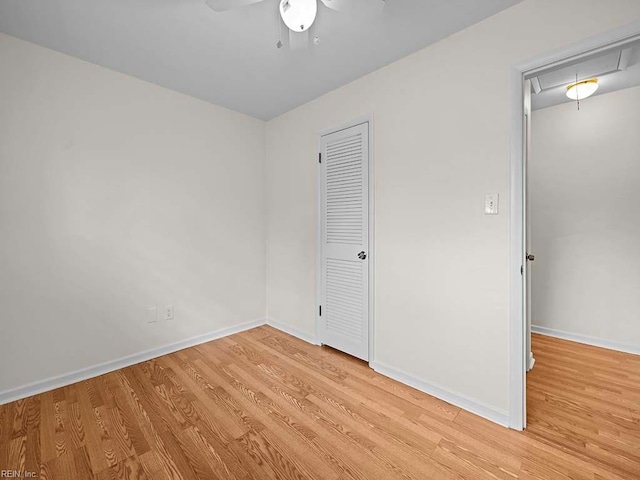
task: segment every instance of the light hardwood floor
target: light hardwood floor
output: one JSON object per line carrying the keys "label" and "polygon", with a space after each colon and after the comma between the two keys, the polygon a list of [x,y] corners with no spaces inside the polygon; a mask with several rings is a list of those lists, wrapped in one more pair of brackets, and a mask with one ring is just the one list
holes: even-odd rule
{"label": "light hardwood floor", "polygon": [[328,348],[315,347],[268,327],[262,327],[0,407],[0,469],[36,472],[43,479],[261,479],[376,480],[389,478],[424,479],[466,478],[471,479],[624,479],[640,478],[640,358],[535,335],[533,345],[538,362],[529,376],[529,428],[525,433],[508,430],[373,372],[366,364]]}

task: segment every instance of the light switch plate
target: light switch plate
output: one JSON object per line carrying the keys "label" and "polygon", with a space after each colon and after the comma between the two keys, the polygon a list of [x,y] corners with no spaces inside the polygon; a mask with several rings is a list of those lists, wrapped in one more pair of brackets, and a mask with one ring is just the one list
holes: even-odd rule
{"label": "light switch plate", "polygon": [[485,194],[484,211],[485,215],[498,215],[499,211],[499,194]]}

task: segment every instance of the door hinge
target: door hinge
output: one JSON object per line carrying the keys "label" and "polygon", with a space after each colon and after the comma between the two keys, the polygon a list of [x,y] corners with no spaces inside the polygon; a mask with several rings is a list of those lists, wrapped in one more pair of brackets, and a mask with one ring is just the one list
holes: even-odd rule
{"label": "door hinge", "polygon": [[319,316],[322,316],[322,307],[320,304],[319,309]]}
{"label": "door hinge", "polygon": [[523,267],[521,264],[521,267],[520,272],[522,276],[524,271],[523,268]]}
{"label": "door hinge", "polygon": [[319,163],[321,163],[322,155],[319,151],[318,157],[319,161]]}

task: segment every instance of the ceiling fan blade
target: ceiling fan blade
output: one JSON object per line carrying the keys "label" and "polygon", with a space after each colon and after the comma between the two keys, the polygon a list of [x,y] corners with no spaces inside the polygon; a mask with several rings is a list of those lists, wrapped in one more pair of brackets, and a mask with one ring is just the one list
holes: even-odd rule
{"label": "ceiling fan blade", "polygon": [[238,8],[257,3],[264,1],[265,0],[206,0],[205,3],[213,10],[217,12],[221,12],[232,9]]}
{"label": "ceiling fan blade", "polygon": [[326,7],[330,9],[342,12],[361,14],[363,13],[370,14],[377,14],[381,13],[385,6],[385,0],[321,0]]}

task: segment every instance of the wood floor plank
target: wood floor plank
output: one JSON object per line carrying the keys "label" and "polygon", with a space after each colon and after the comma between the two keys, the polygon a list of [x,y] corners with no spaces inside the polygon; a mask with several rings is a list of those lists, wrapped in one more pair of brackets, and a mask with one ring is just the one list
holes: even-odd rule
{"label": "wood floor plank", "polygon": [[69,429],[71,440],[75,448],[83,448],[86,444],[86,437],[80,411],[80,407],[77,401],[67,405],[67,413],[70,425]]}
{"label": "wood floor plank", "polygon": [[8,456],[9,450],[7,447],[10,441],[12,430],[12,414],[15,403],[0,405],[0,467],[8,464]]}
{"label": "wood floor plank", "polygon": [[528,429],[523,432],[511,431],[372,371],[367,364],[327,347],[314,346],[264,325],[250,331],[213,341],[72,385],[0,406],[0,468],[37,473],[43,480],[94,479],[102,480],[279,479],[349,480],[392,479],[454,479],[621,480],[640,479],[640,357],[537,335],[531,340],[537,364],[527,377]]}
{"label": "wood floor plank", "polygon": [[40,429],[41,459],[44,463],[56,457],[56,435],[55,431],[56,425],[55,412],[52,392],[46,392],[40,395],[41,414]]}
{"label": "wood floor plank", "polygon": [[27,403],[28,399],[22,399],[15,402],[13,410],[13,416],[12,431],[10,437],[11,439],[19,437],[25,436],[27,432]]}
{"label": "wood floor plank", "polygon": [[73,459],[73,470],[77,478],[87,478],[89,479],[94,477],[86,447],[82,447],[74,449],[72,453]]}
{"label": "wood floor plank", "polygon": [[[146,441],[158,462],[161,466],[161,471],[166,472],[167,477],[173,480],[179,480],[184,479],[176,464],[168,452],[154,424],[127,378],[123,371],[117,371],[115,374],[126,393],[123,397],[128,403],[131,410],[134,414],[139,426],[145,437]],[[160,427],[164,425],[157,425]]]}
{"label": "wood floor plank", "polygon": [[66,401],[55,401],[55,399],[60,397],[53,396],[54,403],[53,405],[55,418],[54,425],[55,435],[56,453],[58,456],[73,448],[71,434],[68,428],[70,427],[70,423],[68,416]]}
{"label": "wood floor plank", "polygon": [[77,474],[75,470],[75,464],[72,457],[67,452],[66,454],[61,455],[41,464],[41,478],[49,479],[75,478]]}
{"label": "wood floor plank", "polygon": [[41,461],[40,433],[39,429],[35,429],[27,435],[26,446],[25,471],[30,472],[39,472]]}
{"label": "wood floor plank", "polygon": [[26,466],[26,454],[27,436],[19,436],[11,439],[6,447],[8,450],[7,470],[16,471],[24,471]]}

